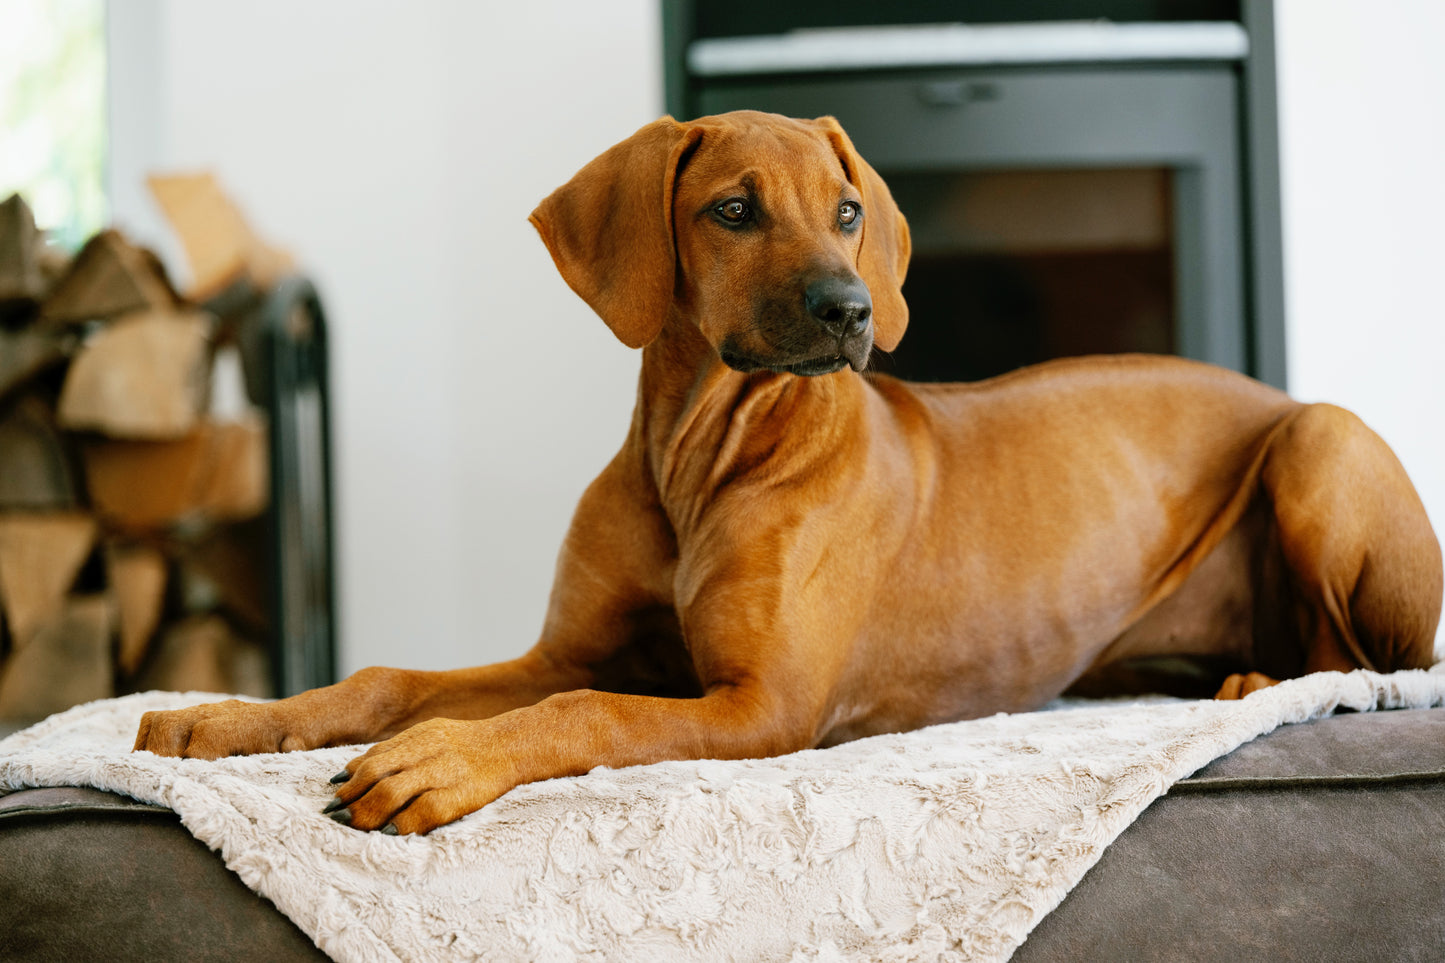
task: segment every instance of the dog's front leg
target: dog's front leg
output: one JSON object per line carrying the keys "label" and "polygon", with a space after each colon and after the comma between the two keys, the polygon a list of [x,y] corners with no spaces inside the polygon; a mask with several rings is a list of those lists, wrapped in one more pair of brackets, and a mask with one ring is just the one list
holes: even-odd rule
{"label": "dog's front leg", "polygon": [[465,721],[438,718],[418,724],[352,761],[342,775],[332,813],[356,829],[421,834],[476,810],[520,784],[586,772],[597,766],[621,767],[670,759],[758,757],[804,748],[810,739],[801,736],[778,696],[756,686],[722,686],[696,699],[675,699],[581,690],[556,694],[537,704],[485,720]]}
{"label": "dog's front leg", "polygon": [[[341,772],[333,813],[357,829],[423,833],[476,810],[520,784],[583,773],[597,766],[619,767],[678,759],[767,757],[816,745],[839,661],[833,639],[847,636],[848,627],[831,619],[825,633],[814,623],[788,614],[788,609],[818,610],[786,588],[787,578],[759,583],[757,558],[726,571],[683,568],[678,593],[687,600],[679,615],[704,695],[697,698],[668,698],[583,690],[565,692],[486,720],[432,719],[375,746]],[[816,578],[801,593],[834,588],[827,578]]]}
{"label": "dog's front leg", "polygon": [[579,682],[578,674],[534,651],[524,657],[497,664],[448,672],[433,672],[374,667],[361,670],[341,682],[277,701],[256,703],[231,700],[175,710],[146,712],[142,718],[133,748],[163,755],[207,759],[266,752],[279,752],[370,742],[391,737],[416,722],[443,714],[476,719],[528,704]]}

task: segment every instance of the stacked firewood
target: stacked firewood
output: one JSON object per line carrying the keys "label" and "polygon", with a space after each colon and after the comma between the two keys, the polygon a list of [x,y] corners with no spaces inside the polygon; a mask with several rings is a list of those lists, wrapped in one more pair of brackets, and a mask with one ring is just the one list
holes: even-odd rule
{"label": "stacked firewood", "polygon": [[269,478],[265,419],[246,399],[222,401],[213,386],[245,379],[233,324],[198,305],[241,282],[256,290],[273,281],[286,258],[256,241],[208,176],[159,179],[151,185],[187,250],[194,282],[182,296],[157,257],[112,229],[98,234],[70,259],[46,245],[24,200],[14,195],[0,205],[0,720],[29,721],[84,701],[152,688],[268,694],[270,670],[264,645],[270,617],[268,573],[264,569]]}

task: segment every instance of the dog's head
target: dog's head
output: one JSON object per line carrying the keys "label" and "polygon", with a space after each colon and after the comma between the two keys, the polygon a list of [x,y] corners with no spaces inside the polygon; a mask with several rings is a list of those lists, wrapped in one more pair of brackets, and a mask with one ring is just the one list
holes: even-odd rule
{"label": "dog's head", "polygon": [[862,371],[873,345],[890,351],[902,337],[908,316],[901,290],[910,251],[908,227],[880,176],[858,156],[846,134],[831,116],[809,121],[744,110],[681,124],[666,116],[601,155],[540,204],[531,217],[565,280],[629,347],[642,347],[657,337],[673,307],[697,326],[728,366],[745,371],[764,369],[810,375],[831,373],[847,365]]}

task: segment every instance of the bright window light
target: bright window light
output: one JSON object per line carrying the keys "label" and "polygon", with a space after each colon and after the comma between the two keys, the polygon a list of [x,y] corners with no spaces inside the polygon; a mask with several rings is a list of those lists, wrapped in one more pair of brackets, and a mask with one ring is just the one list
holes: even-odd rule
{"label": "bright window light", "polygon": [[72,249],[104,225],[107,216],[104,180],[106,145],[106,66],[104,0],[5,0],[0,5],[0,200],[18,191],[35,212],[37,224],[57,243]]}

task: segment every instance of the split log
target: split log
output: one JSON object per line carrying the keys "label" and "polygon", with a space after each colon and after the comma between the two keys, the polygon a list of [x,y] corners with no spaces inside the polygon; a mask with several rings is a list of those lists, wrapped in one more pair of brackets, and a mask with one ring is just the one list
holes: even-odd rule
{"label": "split log", "polygon": [[185,250],[192,276],[187,295],[197,302],[208,300],[239,282],[247,281],[262,289],[270,289],[282,275],[291,271],[294,261],[288,252],[268,246],[256,236],[238,209],[210,173],[149,176],[148,185]]}
{"label": "split log", "polygon": [[95,430],[116,438],[175,439],[194,429],[206,401],[211,321],[205,313],[156,310],[123,317],[101,330],[84,343],[68,371],[58,405],[59,424],[70,430]]}
{"label": "split log", "polygon": [[267,504],[269,476],[265,426],[258,414],[233,422],[203,421],[196,431],[175,442],[98,441],[83,448],[83,461],[93,505],[102,516],[123,530],[147,532],[195,519],[218,521],[245,519],[261,513]]}
{"label": "split log", "polygon": [[138,544],[108,546],[105,552],[107,578],[115,598],[120,642],[117,664],[128,677],[138,671],[161,619],[167,580],[167,565],[164,555],[154,547]]}
{"label": "split log", "polygon": [[156,644],[153,656],[137,680],[137,690],[159,689],[171,691],[195,691],[266,696],[271,692],[265,651],[258,646],[236,635],[224,619],[215,615],[198,615],[185,618],[168,627]]}
{"label": "split log", "polygon": [[103,595],[68,598],[60,612],[45,622],[28,645],[11,653],[0,676],[0,718],[21,721],[34,721],[77,704],[114,695],[114,676],[111,658],[111,613],[109,600]]}
{"label": "split log", "polygon": [[265,519],[256,518],[242,523],[215,526],[207,533],[182,547],[178,556],[176,572],[183,604],[191,611],[219,609],[235,619],[244,628],[265,634],[271,627],[271,587],[264,575],[268,570],[267,555],[269,536]]}
{"label": "split log", "polygon": [[17,514],[0,517],[0,603],[6,615],[16,649],[23,652],[43,624],[55,617],[63,608],[65,595],[70,589],[95,542],[97,527],[93,517],[78,513]]}
{"label": "split log", "polygon": [[17,510],[58,510],[74,508],[78,503],[77,484],[67,443],[56,429],[48,405],[37,398],[27,396],[0,415],[0,511]]}
{"label": "split log", "polygon": [[31,209],[18,194],[13,194],[0,205],[0,306],[22,301],[24,310],[30,310],[44,295],[47,286],[41,264],[41,254],[44,244],[41,232],[37,229]]}
{"label": "split log", "polygon": [[118,231],[106,230],[92,237],[75,257],[68,269],[51,290],[42,307],[42,320],[56,324],[100,319],[105,320],[132,311],[151,309],[172,309],[177,306],[171,290],[162,272],[157,271],[155,259],[130,243]]}
{"label": "split log", "polygon": [[30,327],[16,332],[0,331],[0,400],[27,387],[32,381],[63,363],[69,355],[73,339],[57,337],[55,333]]}

